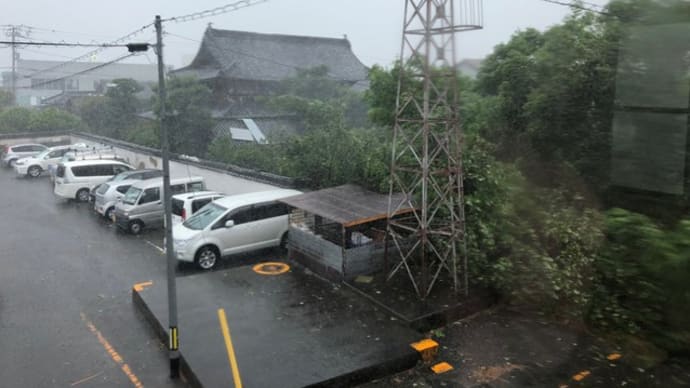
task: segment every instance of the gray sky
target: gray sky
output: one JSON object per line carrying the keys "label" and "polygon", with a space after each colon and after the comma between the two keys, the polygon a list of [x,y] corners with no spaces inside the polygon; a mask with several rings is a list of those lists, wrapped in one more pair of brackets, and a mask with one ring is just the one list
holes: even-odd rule
{"label": "gray sky", "polygon": [[[184,23],[165,23],[164,30],[171,35],[165,37],[165,63],[178,68],[184,66],[193,58],[204,30],[209,22],[216,28],[260,32],[335,37],[348,36],[354,52],[365,65],[379,64],[388,65],[399,56],[404,0],[270,0],[253,6],[222,15]],[[123,36],[151,22],[157,13],[164,18],[181,15],[227,4],[233,1],[203,0],[189,1],[139,0],[100,1],[88,0],[10,0],[12,5],[4,8],[0,18],[0,24],[26,25],[36,27],[31,36],[34,40],[78,42],[105,42]],[[478,58],[487,55],[497,43],[506,41],[516,30],[533,27],[541,30],[560,21],[569,12],[569,8],[537,0],[484,0],[484,29],[459,34],[459,58]],[[21,58],[63,61],[87,53],[89,49],[80,48],[62,49],[27,47],[20,49]],[[125,54],[126,49],[112,48],[98,54],[93,60],[108,61]],[[0,52],[0,66],[6,72],[11,60],[9,47],[1,47]],[[126,61],[141,63],[155,63],[155,54],[150,53]],[[153,27],[131,40],[154,42]],[[589,0],[603,5],[607,0]]]}

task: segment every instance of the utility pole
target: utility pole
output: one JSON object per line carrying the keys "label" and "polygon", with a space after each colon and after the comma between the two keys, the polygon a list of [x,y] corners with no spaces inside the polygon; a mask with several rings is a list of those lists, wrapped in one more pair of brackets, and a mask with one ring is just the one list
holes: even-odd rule
{"label": "utility pole", "polygon": [[17,102],[16,94],[17,88],[17,65],[18,53],[17,46],[23,42],[17,40],[17,38],[28,38],[31,32],[31,28],[23,25],[7,25],[5,31],[6,35],[10,36],[10,42],[5,42],[11,44],[11,71],[10,88],[12,95],[12,104],[16,106]]}
{"label": "utility pole", "polygon": [[11,46],[12,64],[11,81],[12,101],[12,105],[16,105],[16,46],[16,38],[17,30],[16,26],[11,26],[11,38],[12,42]]}
{"label": "utility pole", "polygon": [[161,16],[155,15],[155,26],[157,39],[156,50],[158,67],[160,111],[159,115],[160,119],[161,144],[163,171],[163,196],[165,212],[165,244],[167,263],[167,277],[169,324],[169,345],[170,377],[175,379],[179,377],[179,339],[177,323],[177,305],[175,268],[176,260],[174,255],[172,229],[171,204],[170,178],[169,155],[169,143],[166,123],[167,119],[165,105],[166,98],[164,65],[163,58],[162,27]]}

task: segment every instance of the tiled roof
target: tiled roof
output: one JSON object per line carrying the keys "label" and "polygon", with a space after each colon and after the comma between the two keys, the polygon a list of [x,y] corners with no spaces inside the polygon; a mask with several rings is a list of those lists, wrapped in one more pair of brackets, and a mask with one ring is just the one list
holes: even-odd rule
{"label": "tiled roof", "polygon": [[326,65],[332,78],[344,81],[355,82],[367,79],[367,69],[352,52],[349,41],[345,39],[256,33],[215,29],[209,27],[205,32],[199,51],[190,65],[174,72],[179,75],[191,74],[203,78],[219,76],[232,79],[279,81],[296,75],[298,69],[307,69]]}

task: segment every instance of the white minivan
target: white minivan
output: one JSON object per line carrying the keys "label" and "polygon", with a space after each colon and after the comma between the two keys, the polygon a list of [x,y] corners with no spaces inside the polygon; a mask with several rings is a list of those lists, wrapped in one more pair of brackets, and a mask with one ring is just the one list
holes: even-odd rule
{"label": "white minivan", "polygon": [[80,160],[114,160],[123,161],[111,148],[91,148],[87,147],[86,149],[76,149],[66,153],[57,161],[48,164],[47,169],[52,182],[54,179],[58,164]]}
{"label": "white minivan", "polygon": [[133,167],[125,163],[113,160],[82,160],[62,163],[57,166],[54,189],[54,193],[59,197],[67,199],[75,199],[81,202],[88,202],[90,191],[93,186],[103,183],[113,176],[125,171],[132,170]]}
{"label": "white minivan", "polygon": [[288,220],[288,206],[276,200],[302,194],[298,190],[278,189],[269,191],[235,195],[221,198],[208,204],[181,224],[176,225],[173,229],[173,243],[176,256],[179,261],[193,262],[202,269],[207,270],[213,268],[222,256],[258,249],[283,245],[287,242]]}

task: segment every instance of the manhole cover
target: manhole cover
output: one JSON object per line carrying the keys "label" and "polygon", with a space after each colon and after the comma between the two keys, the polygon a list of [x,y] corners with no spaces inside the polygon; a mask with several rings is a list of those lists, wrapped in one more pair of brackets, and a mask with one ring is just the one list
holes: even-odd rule
{"label": "manhole cover", "polygon": [[258,264],[253,267],[254,272],[264,275],[279,275],[289,271],[290,267],[288,264],[280,262],[266,262]]}

